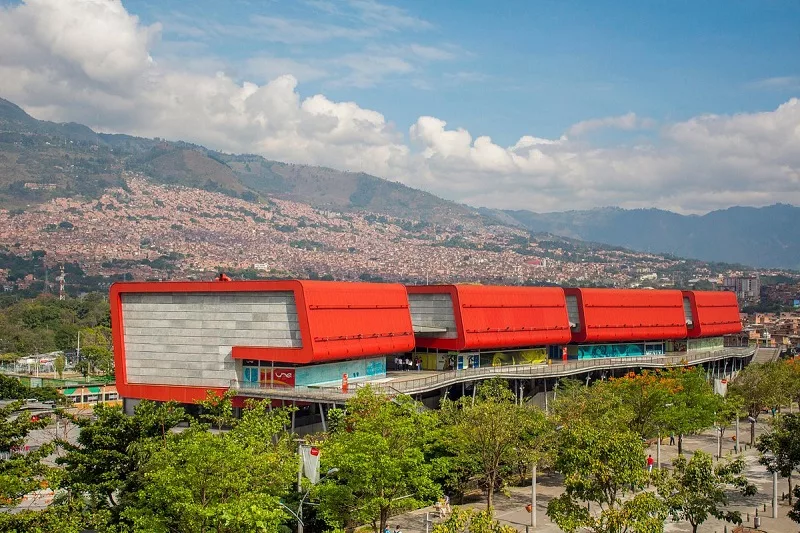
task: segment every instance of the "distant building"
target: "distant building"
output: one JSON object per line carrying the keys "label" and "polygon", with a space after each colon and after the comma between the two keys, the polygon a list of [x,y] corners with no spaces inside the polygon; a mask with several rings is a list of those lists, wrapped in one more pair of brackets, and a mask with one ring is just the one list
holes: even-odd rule
{"label": "distant building", "polygon": [[734,292],[741,304],[752,304],[760,302],[761,283],[758,276],[741,276],[737,277],[724,277],[722,289],[728,291]]}

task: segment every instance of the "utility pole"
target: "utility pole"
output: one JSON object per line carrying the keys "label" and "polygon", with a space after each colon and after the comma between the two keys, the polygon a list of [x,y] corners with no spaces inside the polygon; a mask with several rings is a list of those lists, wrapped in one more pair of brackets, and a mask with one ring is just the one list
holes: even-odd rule
{"label": "utility pole", "polygon": [[778,497],[777,495],[778,487],[777,489],[778,479],[778,473],[776,469],[773,473],[773,481],[772,486],[773,490],[772,499],[772,519],[777,518]]}
{"label": "utility pole", "polygon": [[298,510],[298,533],[303,533],[304,527],[302,521],[302,485],[303,463],[303,455],[302,451],[303,447],[303,441],[301,440],[298,444],[298,451],[299,463],[297,483],[297,491],[301,498],[300,503]]}
{"label": "utility pole", "polygon": [[661,434],[660,429],[659,427],[659,431],[657,443],[657,456],[656,460],[657,468],[659,471],[661,468]]}
{"label": "utility pole", "polygon": [[534,528],[537,526],[537,487],[536,489],[537,481],[537,465],[535,460],[532,467],[532,477],[531,500],[531,527]]}

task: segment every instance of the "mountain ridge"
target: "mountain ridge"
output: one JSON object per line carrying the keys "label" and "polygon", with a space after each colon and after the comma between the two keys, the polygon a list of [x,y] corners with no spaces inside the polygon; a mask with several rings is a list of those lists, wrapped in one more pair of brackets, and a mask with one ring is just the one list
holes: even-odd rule
{"label": "mountain ridge", "polygon": [[[187,142],[149,139],[122,134],[97,133],[85,126],[73,123],[59,123],[37,120],[9,101],[0,98],[0,157],[0,205],[12,203],[27,183],[36,182],[46,188],[29,189],[23,196],[25,201],[44,201],[53,197],[79,193],[95,197],[108,187],[120,186],[121,182],[113,177],[123,170],[145,173],[157,183],[185,185],[225,193],[252,201],[263,195],[304,202],[315,207],[351,211],[367,211],[419,220],[434,224],[451,222],[454,218],[469,226],[497,223],[478,213],[477,209],[438,197],[430,193],[364,173],[356,173],[309,165],[283,163],[252,154],[227,154]],[[83,183],[63,172],[63,162],[66,158],[77,167]],[[49,141],[37,142],[41,136],[53,138]]]}
{"label": "mountain ridge", "polygon": [[629,210],[618,208],[610,208],[552,213],[537,213],[525,210],[505,210],[501,212],[533,232],[545,232],[586,241],[591,241],[654,253],[663,253],[709,261],[745,264],[755,267],[800,269],[800,207],[782,203],[761,207],[734,206],[700,215],[683,215],[655,208]]}
{"label": "mountain ridge", "polygon": [[[440,198],[430,193],[364,173],[340,171],[325,167],[277,162],[254,154],[227,154],[186,142],[144,138],[121,134],[98,133],[81,124],[39,121],[14,104],[0,97],[0,206],[11,208],[44,202],[56,197],[84,196],[98,199],[108,188],[125,187],[124,172],[142,173],[157,183],[192,187],[253,201],[271,197],[305,203],[315,208],[347,212],[375,213],[434,225],[455,223],[466,229],[504,226],[648,252],[664,253],[709,261],[718,261],[764,267],[784,267],[800,269],[800,208],[783,204],[762,208],[735,206],[703,215],[683,215],[655,208],[627,210],[615,206],[553,213],[476,208]],[[765,215],[759,209],[772,210]]]}

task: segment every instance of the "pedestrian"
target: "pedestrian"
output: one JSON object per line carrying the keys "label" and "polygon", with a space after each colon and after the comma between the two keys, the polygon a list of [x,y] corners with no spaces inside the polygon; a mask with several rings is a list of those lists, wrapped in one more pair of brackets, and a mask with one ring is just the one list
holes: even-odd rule
{"label": "pedestrian", "polygon": [[387,524],[384,529],[383,532],[384,533],[391,533],[391,531]]}
{"label": "pedestrian", "polygon": [[674,434],[671,434],[669,444],[670,446],[675,445],[675,438]]}
{"label": "pedestrian", "polygon": [[401,525],[397,525],[393,533],[402,533],[400,526]]}
{"label": "pedestrian", "polygon": [[418,371],[421,371],[422,369],[422,363],[421,358],[418,358],[416,361],[416,366]]}
{"label": "pedestrian", "polygon": [[408,370],[410,371],[413,370],[413,362],[411,358],[406,358],[406,361],[405,361],[407,369]]}
{"label": "pedestrian", "polygon": [[648,455],[647,460],[647,464],[648,472],[651,473],[653,469],[654,459],[653,461],[652,455]]}

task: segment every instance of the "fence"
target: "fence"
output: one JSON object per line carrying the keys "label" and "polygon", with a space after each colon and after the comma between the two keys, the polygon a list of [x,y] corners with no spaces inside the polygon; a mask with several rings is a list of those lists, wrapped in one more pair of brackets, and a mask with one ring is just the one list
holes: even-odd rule
{"label": "fence", "polygon": [[115,380],[115,376],[92,376],[86,381],[83,377],[61,378],[63,379],[39,376],[23,373],[16,372],[10,368],[0,366],[0,373],[17,378],[25,385],[31,387],[49,387],[58,388],[88,386],[98,386],[114,384]]}

